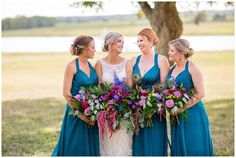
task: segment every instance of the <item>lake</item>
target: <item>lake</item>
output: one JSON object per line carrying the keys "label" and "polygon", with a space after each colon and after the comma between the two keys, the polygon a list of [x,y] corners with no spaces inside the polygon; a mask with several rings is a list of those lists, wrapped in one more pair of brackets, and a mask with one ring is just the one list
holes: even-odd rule
{"label": "lake", "polygon": [[[70,46],[75,38],[75,36],[55,36],[49,37],[44,36],[40,37],[36,36],[38,37],[2,37],[2,52],[6,53],[19,52],[17,53],[26,52],[43,52],[47,53],[52,52],[65,52],[69,51],[70,47]],[[234,36],[232,35],[222,35],[220,36],[184,36],[180,37],[183,38],[188,39],[190,43],[192,48],[196,51],[221,51],[234,50]],[[133,36],[131,37],[124,37],[125,44],[124,47],[123,51],[125,52],[130,51],[139,51],[139,47],[138,49],[136,42],[137,38]],[[95,37],[96,50],[101,52],[101,48],[103,43],[103,37]]]}

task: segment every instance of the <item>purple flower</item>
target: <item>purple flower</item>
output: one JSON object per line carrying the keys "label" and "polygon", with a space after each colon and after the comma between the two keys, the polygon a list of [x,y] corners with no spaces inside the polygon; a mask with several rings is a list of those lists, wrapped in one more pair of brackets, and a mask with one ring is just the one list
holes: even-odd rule
{"label": "purple flower", "polygon": [[90,107],[87,107],[84,111],[84,113],[86,116],[90,115]]}
{"label": "purple flower", "polygon": [[177,98],[181,97],[181,93],[179,91],[175,91],[173,92],[174,96],[176,96]]}
{"label": "purple flower", "polygon": [[154,93],[153,96],[154,96],[159,100],[163,99],[162,98],[162,96],[160,94],[156,93]]}
{"label": "purple flower", "polygon": [[114,107],[112,105],[108,105],[108,108],[112,109],[110,108]]}
{"label": "purple flower", "polygon": [[75,99],[79,101],[81,101],[83,99],[83,95],[79,94],[75,95],[77,96],[74,96]]}
{"label": "purple flower", "polygon": [[167,100],[165,103],[168,108],[172,108],[174,105],[174,101],[172,100]]}
{"label": "purple flower", "polygon": [[121,101],[121,97],[117,94],[114,94],[112,98],[115,100],[119,101],[120,99]]}
{"label": "purple flower", "polygon": [[186,89],[184,88],[182,88],[183,93],[187,92],[186,91]]}
{"label": "purple flower", "polygon": [[106,100],[105,101],[109,99],[109,95],[111,94],[107,93],[109,94],[105,94],[102,96],[102,100]]}
{"label": "purple flower", "polygon": [[131,106],[133,110],[136,109],[136,105],[132,104],[134,105]]}
{"label": "purple flower", "polygon": [[132,105],[132,101],[130,99],[127,103],[128,105]]}
{"label": "purple flower", "polygon": [[169,95],[169,91],[168,90],[164,90],[163,92],[167,97]]}

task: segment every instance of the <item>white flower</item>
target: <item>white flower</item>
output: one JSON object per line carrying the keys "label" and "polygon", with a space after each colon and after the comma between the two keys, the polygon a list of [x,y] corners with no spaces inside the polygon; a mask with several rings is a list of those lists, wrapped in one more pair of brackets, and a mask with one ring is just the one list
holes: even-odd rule
{"label": "white flower", "polygon": [[157,105],[158,108],[161,108],[162,106],[161,102],[160,104],[159,102]]}
{"label": "white flower", "polygon": [[175,105],[171,110],[171,113],[173,113],[177,112],[177,108],[178,109]]}

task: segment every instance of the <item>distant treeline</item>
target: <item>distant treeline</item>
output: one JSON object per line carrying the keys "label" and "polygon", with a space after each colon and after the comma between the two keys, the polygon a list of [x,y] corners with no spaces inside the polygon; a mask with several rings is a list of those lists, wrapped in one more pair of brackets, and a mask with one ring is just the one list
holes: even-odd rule
{"label": "distant treeline", "polygon": [[2,30],[8,30],[29,28],[44,27],[50,27],[55,25],[57,21],[56,18],[50,17],[46,17],[36,16],[32,17],[18,16],[19,17],[11,18],[7,18],[2,20]]}

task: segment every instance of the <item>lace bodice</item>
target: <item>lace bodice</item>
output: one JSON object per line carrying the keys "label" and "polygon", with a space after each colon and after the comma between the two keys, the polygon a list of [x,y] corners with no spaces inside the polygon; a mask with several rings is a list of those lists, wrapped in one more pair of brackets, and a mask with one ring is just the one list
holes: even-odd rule
{"label": "lace bodice", "polygon": [[[114,133],[113,134],[111,138],[110,135],[109,129],[106,122],[106,124],[105,131],[103,139],[101,135],[100,136],[99,140],[100,142],[100,155],[103,156],[131,156],[132,154],[132,136],[127,135],[126,129],[122,121],[120,125],[122,127]],[[121,63],[113,65],[106,62],[106,61],[102,59],[98,61],[101,63],[102,67],[102,82],[105,83],[114,83],[114,75],[116,74],[120,81],[121,80],[125,80],[126,78],[126,68],[125,66],[127,62],[126,58],[122,60]]]}
{"label": "lace bodice", "polygon": [[125,66],[127,62],[127,60],[125,59],[122,60],[121,63],[117,64],[111,64],[107,63],[104,59],[99,60],[100,64],[101,62],[102,68],[102,79],[103,83],[113,83],[114,81],[114,74],[116,74],[118,76],[119,80],[123,80],[126,79],[126,71]]}

